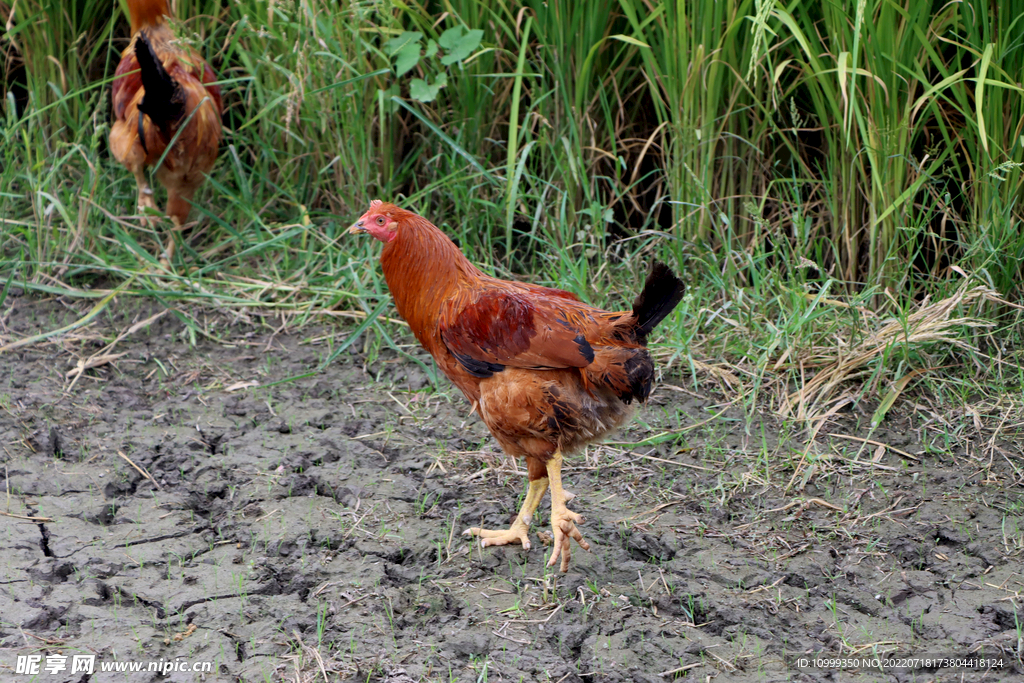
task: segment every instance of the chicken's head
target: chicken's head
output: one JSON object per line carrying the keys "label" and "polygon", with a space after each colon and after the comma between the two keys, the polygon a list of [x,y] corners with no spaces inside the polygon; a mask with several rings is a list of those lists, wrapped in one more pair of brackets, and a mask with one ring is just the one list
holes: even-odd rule
{"label": "chicken's head", "polygon": [[397,234],[399,224],[393,217],[393,213],[398,209],[394,205],[385,203],[380,200],[373,200],[368,211],[355,223],[348,230],[351,234],[368,233],[382,242],[387,243],[394,239]]}

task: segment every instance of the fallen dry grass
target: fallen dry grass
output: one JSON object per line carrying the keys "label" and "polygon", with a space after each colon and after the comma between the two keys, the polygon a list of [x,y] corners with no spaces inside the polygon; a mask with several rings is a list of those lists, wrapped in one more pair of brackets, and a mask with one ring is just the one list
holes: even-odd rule
{"label": "fallen dry grass", "polygon": [[[888,354],[900,346],[921,349],[931,344],[942,343],[970,351],[977,351],[972,345],[958,336],[964,328],[992,327],[994,323],[976,318],[960,316],[954,317],[957,311],[962,311],[982,302],[987,302],[1008,305],[994,290],[984,286],[971,286],[965,283],[951,296],[931,304],[926,300],[912,313],[901,319],[890,319],[859,341],[837,339],[833,347],[813,349],[810,356],[800,360],[801,367],[822,367],[819,371],[796,391],[788,395],[779,412],[784,416],[793,416],[800,420],[811,420],[838,402],[845,402],[849,395],[842,390],[849,382],[863,378],[870,373],[872,362]],[[912,371],[896,382],[894,388],[897,396],[906,386],[910,380],[932,368],[924,368]]]}

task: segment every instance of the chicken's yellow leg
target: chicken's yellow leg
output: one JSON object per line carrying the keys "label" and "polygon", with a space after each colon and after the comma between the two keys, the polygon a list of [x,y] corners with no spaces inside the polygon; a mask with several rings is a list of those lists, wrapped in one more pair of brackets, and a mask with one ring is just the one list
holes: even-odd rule
{"label": "chicken's yellow leg", "polygon": [[551,493],[551,520],[554,539],[552,555],[548,562],[548,566],[553,566],[560,556],[561,558],[560,571],[566,573],[571,555],[570,538],[578,542],[581,548],[589,551],[589,543],[584,540],[580,532],[574,525],[585,522],[582,516],[567,509],[566,504],[567,494],[562,487],[560,472],[561,468],[562,458],[560,451],[556,451],[546,465]]}
{"label": "chicken's yellow leg", "polygon": [[481,537],[481,547],[503,545],[517,542],[521,543],[524,549],[529,550],[531,546],[528,536],[528,530],[533,515],[548,487],[548,477],[531,480],[521,509],[511,527],[507,530],[496,531],[475,527],[464,530],[463,535],[472,535]]}

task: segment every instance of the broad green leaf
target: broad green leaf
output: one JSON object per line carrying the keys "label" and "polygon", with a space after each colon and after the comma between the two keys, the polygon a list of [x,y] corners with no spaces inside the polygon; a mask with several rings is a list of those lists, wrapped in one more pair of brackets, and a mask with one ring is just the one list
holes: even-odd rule
{"label": "broad green leaf", "polygon": [[411,80],[410,85],[410,97],[421,102],[429,102],[435,99],[439,89],[434,89],[422,79],[416,78]]}
{"label": "broad green leaf", "polygon": [[396,74],[400,77],[412,69],[418,64],[420,57],[420,46],[418,42],[413,42],[405,45],[397,54],[396,69]]}
{"label": "broad green leaf", "polygon": [[439,45],[446,50],[452,50],[461,38],[465,31],[464,27],[460,25],[448,29],[442,33],[438,40]]}
{"label": "broad green leaf", "polygon": [[[474,50],[478,48],[482,40],[483,34],[483,30],[477,29],[469,31],[455,39],[450,38],[446,41],[446,36],[456,29],[450,29],[440,36],[439,43],[444,47],[449,51],[441,60],[442,64],[449,65],[460,62],[468,57]],[[462,27],[456,27],[459,32],[463,31]]]}
{"label": "broad green leaf", "polygon": [[438,44],[433,39],[428,40],[425,55],[425,57],[429,58],[434,56],[438,51]]}
{"label": "broad green leaf", "polygon": [[419,32],[405,32],[400,35],[387,41],[384,46],[390,56],[394,56],[398,53],[410,43],[418,43],[424,35]]}
{"label": "broad green leaf", "polygon": [[441,88],[447,86],[447,74],[441,73],[432,85],[421,79],[413,79],[410,83],[410,97],[424,103],[433,101],[437,96]]}

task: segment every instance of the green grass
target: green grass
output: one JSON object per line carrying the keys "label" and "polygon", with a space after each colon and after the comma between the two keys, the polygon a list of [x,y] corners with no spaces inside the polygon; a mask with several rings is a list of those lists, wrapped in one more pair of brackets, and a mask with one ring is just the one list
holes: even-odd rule
{"label": "green grass", "polygon": [[[191,213],[197,223],[166,275],[151,276],[160,235],[134,219],[135,181],[108,154],[110,78],[129,35],[123,12],[97,0],[24,0],[0,5],[4,61],[0,110],[0,307],[12,285],[42,293],[101,298],[118,285],[122,296],[155,297],[175,309],[195,337],[209,333],[194,314],[195,306],[234,307],[288,314],[299,326],[334,308],[369,314],[388,294],[375,261],[378,245],[343,233],[374,197],[392,200],[430,217],[487,270],[564,287],[599,305],[620,306],[633,298],[650,258],[663,258],[685,275],[689,296],[661,330],[665,358],[701,378],[712,360],[725,362],[751,407],[765,400],[781,408],[791,389],[891,318],[907,321],[919,303],[951,296],[966,280],[993,288],[1006,301],[1020,301],[1024,258],[1024,89],[1024,1],[896,4],[888,0],[778,3],[771,0],[547,1],[460,0],[420,3],[358,3],[180,0],[175,30],[214,65],[224,90],[226,135],[219,158]],[[1020,345],[1018,310],[984,296],[951,312],[950,319],[982,318],[996,327],[951,326],[960,349],[941,340],[918,344],[896,339],[854,379],[857,399],[880,396],[915,369],[945,367],[926,382],[966,375],[999,391],[1020,386],[1021,372],[1012,350]],[[415,36],[424,51],[401,76],[396,70],[404,37]],[[386,341],[400,331],[378,322],[371,328]],[[995,342],[999,363],[972,349]],[[427,98],[420,85],[446,85]],[[473,48],[456,56],[453,39]]]}

